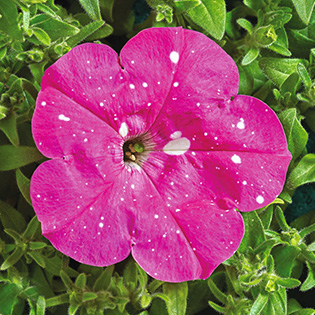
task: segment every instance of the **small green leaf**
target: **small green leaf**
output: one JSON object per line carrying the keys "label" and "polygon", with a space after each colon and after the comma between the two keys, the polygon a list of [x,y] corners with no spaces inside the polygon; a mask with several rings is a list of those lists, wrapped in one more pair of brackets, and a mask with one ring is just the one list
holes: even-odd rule
{"label": "small green leaf", "polygon": [[252,34],[253,28],[252,24],[246,19],[242,18],[238,18],[236,22],[243,28],[248,31],[249,34]]}
{"label": "small green leaf", "polygon": [[244,57],[242,61],[242,65],[245,66],[251,63],[258,57],[259,53],[259,49],[256,47],[252,47],[246,54]]}
{"label": "small green leaf", "polygon": [[144,294],[141,296],[140,303],[140,304],[142,308],[146,308],[149,307],[150,303],[151,305],[152,297],[150,295]]}
{"label": "small green leaf", "polygon": [[84,292],[82,297],[82,301],[84,302],[94,300],[98,298],[98,295],[96,293],[90,292]]}
{"label": "small green leaf", "polygon": [[208,302],[208,303],[210,307],[211,307],[218,312],[224,314],[226,314],[226,308],[223,307],[211,301]]}
{"label": "small green leaf", "polygon": [[299,16],[303,22],[303,23],[308,24],[310,20],[314,7],[315,3],[315,0],[292,0],[293,3]]}
{"label": "small green leaf", "polygon": [[4,228],[8,229],[12,229],[20,233],[22,233],[26,227],[26,222],[24,218],[21,214],[20,212],[19,212],[8,204],[0,200],[0,219],[2,224]]}
{"label": "small green leaf", "polygon": [[260,59],[259,64],[260,67],[264,73],[273,83],[279,87],[281,86],[284,81],[288,78],[291,73],[297,72],[297,65],[303,61],[300,59],[275,58],[270,57],[264,57]]}
{"label": "small green leaf", "polygon": [[31,205],[30,190],[30,179],[29,179],[22,173],[20,169],[17,169],[16,172],[16,178],[18,187],[23,196],[27,202]]}
{"label": "small green leaf", "polygon": [[290,231],[291,229],[289,225],[287,223],[282,210],[279,206],[276,206],[275,212],[275,216],[280,227],[283,231]]}
{"label": "small green leaf", "polygon": [[59,305],[69,303],[69,294],[67,293],[60,295],[47,299],[46,300],[46,307],[50,307]]}
{"label": "small green leaf", "polygon": [[73,47],[79,43],[99,29],[106,22],[102,21],[94,21],[83,27],[78,33],[67,40],[67,44],[71,47]]}
{"label": "small green leaf", "polygon": [[315,251],[315,242],[314,242],[310,244],[307,248],[308,251]]}
{"label": "small green leaf", "polygon": [[5,46],[1,48],[0,51],[0,61],[6,56],[7,50],[7,46]]}
{"label": "small green leaf", "polygon": [[73,284],[70,278],[67,273],[63,270],[60,271],[60,276],[62,280],[62,281],[68,290],[71,290],[73,286]]}
{"label": "small green leaf", "polygon": [[105,290],[103,291],[107,290],[110,284],[112,276],[114,269],[114,265],[107,267],[101,274],[95,282],[94,287],[93,285],[93,290],[97,292],[100,291]]}
{"label": "small green leaf", "polygon": [[0,120],[0,128],[6,135],[10,141],[14,146],[18,146],[19,144],[19,137],[17,132],[16,123],[16,115],[12,113],[5,118]]}
{"label": "small green leaf", "polygon": [[101,17],[99,0],[79,0],[80,3],[88,15],[94,20],[99,20],[103,19]]}
{"label": "small green leaf", "polygon": [[36,27],[32,27],[31,29],[38,40],[45,45],[48,46],[51,44],[51,40],[49,36],[43,29]]}
{"label": "small green leaf", "polygon": [[41,249],[47,246],[47,244],[43,242],[30,242],[29,245],[30,250],[36,250]]}
{"label": "small green leaf", "polygon": [[76,287],[77,287],[83,290],[85,288],[86,284],[86,279],[87,281],[85,273],[81,273],[76,279],[75,283]]}
{"label": "small green leaf", "polygon": [[300,62],[297,66],[297,68],[298,74],[299,74],[306,89],[310,89],[312,85],[312,81],[305,66],[301,63]]}
{"label": "small green leaf", "polygon": [[163,291],[168,297],[169,298],[166,304],[169,314],[170,315],[185,315],[186,313],[187,301],[188,290],[188,286],[187,282],[182,282],[184,283],[164,283],[163,286]]}
{"label": "small green leaf", "polygon": [[261,313],[265,306],[268,301],[268,294],[264,294],[260,293],[256,299],[251,309],[250,314],[251,315],[257,315]]}
{"label": "small green leaf", "polygon": [[245,0],[243,1],[245,5],[254,10],[257,11],[262,8],[265,4],[264,4],[263,0]]}
{"label": "small green leaf", "polygon": [[28,254],[26,255],[29,255],[40,267],[44,268],[46,267],[44,258],[43,257],[39,252],[32,251],[32,252],[30,251],[26,253]]}
{"label": "small green leaf", "polygon": [[279,278],[277,281],[278,284],[288,289],[293,288],[300,286],[301,282],[299,280],[292,278]]}
{"label": "small green leaf", "polygon": [[209,277],[208,283],[210,290],[215,297],[223,304],[227,304],[227,298],[226,294],[225,294],[215,285],[214,281],[210,278]]}
{"label": "small green leaf", "polygon": [[293,169],[288,178],[287,184],[290,189],[294,189],[298,187],[307,183],[310,183],[315,182],[315,154],[307,154],[302,158],[294,169]]}
{"label": "small green leaf", "polygon": [[9,145],[2,145],[0,148],[0,171],[6,171],[16,169],[36,161],[40,161],[43,157],[41,153],[34,147],[20,146],[16,147]]}
{"label": "small green leaf", "polygon": [[300,289],[300,290],[304,292],[305,291],[312,289],[315,285],[315,265],[310,263],[307,261],[306,260],[306,264],[308,268],[308,275],[306,279],[303,283]]}
{"label": "small green leaf", "polygon": [[24,253],[22,249],[19,247],[17,247],[11,255],[6,259],[5,260],[0,267],[0,270],[5,270],[12,266],[19,261],[21,257],[22,257]]}
{"label": "small green leaf", "polygon": [[44,297],[43,296],[39,296],[37,300],[36,307],[36,315],[45,315],[46,303],[46,301]]}
{"label": "small green leaf", "polygon": [[22,236],[23,236],[23,238],[28,240],[32,239],[38,230],[40,226],[40,224],[36,216],[37,215],[35,215],[28,224]]}
{"label": "small green leaf", "polygon": [[282,124],[287,138],[289,151],[291,152],[293,161],[300,156],[305,148],[308,138],[308,134],[297,119],[297,113],[295,108],[292,108],[280,113],[279,118]]}
{"label": "small green leaf", "polygon": [[276,42],[277,38],[274,28],[272,25],[267,25],[269,26],[262,26],[258,28],[257,29],[255,32],[255,39],[256,45],[263,47],[267,47],[271,45]]}
{"label": "small green leaf", "polygon": [[186,13],[191,20],[195,23],[201,27],[212,36],[219,41],[223,37],[225,30],[226,13],[225,2],[224,0],[201,0],[201,3],[197,6],[187,11]]}

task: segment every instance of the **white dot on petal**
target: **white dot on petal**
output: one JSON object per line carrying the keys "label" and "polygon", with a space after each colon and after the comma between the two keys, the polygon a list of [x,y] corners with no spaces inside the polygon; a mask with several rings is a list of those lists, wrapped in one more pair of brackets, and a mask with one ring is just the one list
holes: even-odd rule
{"label": "white dot on petal", "polygon": [[133,184],[131,184],[131,188],[134,189],[135,187],[135,185]]}
{"label": "white dot on petal", "polygon": [[70,118],[65,116],[66,115],[61,114],[58,116],[59,120],[66,121],[70,121]]}
{"label": "white dot on petal", "polygon": [[148,84],[145,82],[143,82],[142,86],[146,88],[147,86],[148,88]]}
{"label": "white dot on petal", "polygon": [[136,62],[133,60],[131,60],[131,64],[134,64]]}
{"label": "white dot on petal", "polygon": [[100,106],[103,107],[104,105],[104,103],[102,102],[100,102]]}
{"label": "white dot on petal", "polygon": [[258,195],[256,199],[257,203],[262,204],[264,201],[264,197],[260,195],[259,196]]}
{"label": "white dot on petal", "polygon": [[187,138],[183,137],[181,138],[179,138],[172,140],[166,144],[163,148],[163,150],[166,154],[171,155],[179,155],[183,154],[188,150],[190,146],[190,142]]}
{"label": "white dot on petal", "polygon": [[238,155],[234,154],[231,158],[231,159],[234,163],[239,164],[241,163],[241,159]]}
{"label": "white dot on petal", "polygon": [[180,131],[176,131],[174,132],[170,135],[171,140],[172,139],[177,139],[181,137],[182,136],[182,132]]}
{"label": "white dot on petal", "polygon": [[119,128],[119,133],[122,137],[126,137],[128,133],[129,129],[126,123],[124,121],[121,125],[120,130]]}
{"label": "white dot on petal", "polygon": [[41,104],[43,106],[45,106],[47,104],[44,100]]}
{"label": "white dot on petal", "polygon": [[179,83],[178,82],[174,82],[173,86],[176,87],[178,87]]}
{"label": "white dot on petal", "polygon": [[244,180],[242,183],[243,185],[247,185],[247,181]]}
{"label": "white dot on petal", "polygon": [[180,209],[177,209],[174,211],[179,212],[180,212]]}
{"label": "white dot on petal", "polygon": [[174,63],[176,63],[174,64],[178,63],[179,59],[179,53],[175,51],[172,51],[169,56],[170,60]]}
{"label": "white dot on petal", "polygon": [[103,228],[104,224],[101,222],[100,224],[99,222],[99,227],[102,228]]}
{"label": "white dot on petal", "polygon": [[237,123],[237,128],[240,129],[244,129],[245,128],[244,119],[242,118],[240,118],[240,122]]}
{"label": "white dot on petal", "polygon": [[154,217],[156,219],[160,218],[159,217],[159,215],[155,214]]}
{"label": "white dot on petal", "polygon": [[130,89],[135,89],[135,85],[133,84],[131,84],[129,85]]}

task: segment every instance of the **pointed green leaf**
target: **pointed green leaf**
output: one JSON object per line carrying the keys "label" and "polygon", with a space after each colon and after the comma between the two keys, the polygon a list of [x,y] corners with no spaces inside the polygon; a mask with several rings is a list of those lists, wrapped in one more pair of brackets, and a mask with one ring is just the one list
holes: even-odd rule
{"label": "pointed green leaf", "polygon": [[247,53],[244,57],[242,61],[242,65],[245,66],[251,63],[258,57],[259,53],[259,49],[256,47],[252,47]]}
{"label": "pointed green leaf", "polygon": [[307,24],[309,23],[314,7],[315,3],[315,0],[292,0],[293,3],[299,16],[304,23]]}
{"label": "pointed green leaf", "polygon": [[279,225],[283,232],[284,231],[290,231],[291,229],[289,225],[287,223],[282,210],[279,206],[276,206],[275,212],[275,216]]}
{"label": "pointed green leaf", "polygon": [[36,304],[36,315],[45,315],[46,303],[46,301],[44,297],[43,296],[39,296]]}
{"label": "pointed green leaf", "polygon": [[211,301],[208,302],[208,303],[210,307],[211,307],[218,312],[224,314],[226,314],[226,308],[223,307]]}
{"label": "pointed green leaf", "polygon": [[3,47],[0,49],[0,61],[6,56],[7,50],[7,46]]}
{"label": "pointed green leaf", "polygon": [[306,89],[310,89],[312,85],[312,81],[305,66],[301,63],[299,63],[297,67],[298,72],[302,80],[304,85],[305,85]]}
{"label": "pointed green leaf", "polygon": [[288,178],[287,184],[290,189],[294,189],[298,187],[307,183],[310,183],[315,182],[315,154],[307,154],[302,158],[294,169],[293,169]]}
{"label": "pointed green leaf", "polygon": [[278,284],[288,289],[293,288],[300,286],[301,282],[299,280],[292,278],[279,278],[277,281]]}
{"label": "pointed green leaf", "polygon": [[308,268],[308,275],[306,279],[303,283],[300,289],[300,290],[304,292],[305,291],[312,289],[314,286],[315,288],[315,265],[310,263],[307,261],[306,260],[306,264]]}
{"label": "pointed green leaf", "polygon": [[29,179],[22,173],[20,169],[17,169],[16,172],[16,178],[18,187],[23,196],[27,202],[31,205],[30,190],[30,179]]}
{"label": "pointed green leaf", "polygon": [[40,42],[47,46],[49,46],[51,44],[51,40],[49,36],[43,29],[36,27],[32,27],[32,29],[33,33]]}
{"label": "pointed green leaf", "polygon": [[226,304],[227,302],[227,298],[226,294],[225,294],[215,285],[214,281],[210,278],[209,277],[208,283],[210,290],[215,297],[223,304]]}
{"label": "pointed green leaf", "polygon": [[21,257],[22,257],[24,253],[22,249],[19,247],[17,247],[11,255],[7,258],[5,260],[2,264],[0,268],[0,270],[5,270],[12,266],[19,261]]}
{"label": "pointed green leaf", "polygon": [[6,135],[10,141],[14,146],[18,146],[19,144],[19,137],[17,132],[16,121],[16,115],[12,113],[10,115],[5,118],[0,120],[0,128]]}
{"label": "pointed green leaf", "polygon": [[225,30],[226,13],[225,4],[225,0],[201,0],[201,3],[197,6],[187,11],[186,13],[191,20],[195,23],[201,27],[212,36],[219,41],[223,37]]}
{"label": "pointed green leaf", "polygon": [[75,35],[71,37],[67,40],[67,44],[71,47],[73,47],[75,46],[89,36],[99,29],[105,22],[103,21],[94,21],[85,26]]}
{"label": "pointed green leaf", "polygon": [[80,3],[88,15],[94,20],[99,20],[103,19],[101,17],[99,0],[79,0]]}
{"label": "pointed green leaf", "polygon": [[60,276],[63,282],[68,290],[71,290],[73,286],[73,284],[70,278],[66,272],[62,270],[60,272]]}
{"label": "pointed green leaf", "polygon": [[43,257],[41,254],[35,251],[30,251],[26,253],[28,254],[26,255],[29,255],[40,267],[44,268],[46,267],[44,258]]}
{"label": "pointed green leaf", "polygon": [[36,216],[37,215],[35,215],[28,224],[23,234],[23,238],[28,240],[33,238],[36,233],[40,227],[40,224]]}
{"label": "pointed green leaf", "polygon": [[188,290],[188,286],[187,282],[182,282],[184,283],[167,283],[163,284],[163,291],[168,297],[169,298],[166,304],[169,314],[170,315],[185,315],[186,313],[187,301]]}
{"label": "pointed green leaf", "polygon": [[284,111],[284,112],[280,113],[279,118],[282,124],[287,138],[288,144],[288,148],[292,155],[292,161],[299,157],[305,148],[308,138],[308,134],[301,124],[297,118],[297,113],[295,108],[291,108]]}
{"label": "pointed green leaf", "polygon": [[100,291],[105,290],[103,291],[107,290],[110,284],[112,275],[114,270],[114,265],[107,267],[101,274],[95,282],[94,287],[93,285],[93,290],[97,292]]}
{"label": "pointed green leaf", "polygon": [[242,18],[238,18],[236,22],[243,28],[248,31],[249,34],[252,34],[253,28],[252,24],[246,19]]}
{"label": "pointed green leaf", "polygon": [[8,229],[12,229],[17,232],[22,233],[26,227],[26,222],[24,218],[21,214],[21,213],[8,204],[0,200],[0,219],[2,224],[4,228]]}
{"label": "pointed green leaf", "polygon": [[90,292],[84,292],[83,294],[82,301],[84,302],[94,300],[98,298],[98,295],[96,293]]}
{"label": "pointed green leaf", "polygon": [[81,273],[76,279],[75,284],[77,287],[83,290],[85,288],[86,284],[86,279],[87,281],[85,273]]}
{"label": "pointed green leaf", "polygon": [[250,314],[251,315],[257,315],[261,313],[265,306],[268,301],[268,294],[264,294],[260,293],[256,299],[251,309]]}

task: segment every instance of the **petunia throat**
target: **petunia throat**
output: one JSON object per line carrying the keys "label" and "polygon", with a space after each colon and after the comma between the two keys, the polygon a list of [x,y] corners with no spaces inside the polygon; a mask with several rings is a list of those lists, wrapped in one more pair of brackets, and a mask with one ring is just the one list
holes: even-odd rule
{"label": "petunia throat", "polygon": [[130,161],[134,162],[138,162],[139,158],[139,157],[144,150],[145,149],[143,143],[138,139],[132,139],[134,140],[129,140],[124,143],[123,147],[124,157],[124,161],[126,162]]}

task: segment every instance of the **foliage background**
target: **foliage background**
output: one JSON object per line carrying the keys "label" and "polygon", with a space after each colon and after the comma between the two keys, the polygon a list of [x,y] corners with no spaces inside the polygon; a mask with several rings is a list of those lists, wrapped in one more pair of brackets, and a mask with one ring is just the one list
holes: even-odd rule
{"label": "foliage background", "polygon": [[[246,0],[240,1],[208,0],[58,0],[0,0],[0,252],[0,314],[6,315],[77,314],[153,314],[249,314],[280,315],[284,314],[307,315],[315,314],[314,290],[315,284],[315,185],[315,25],[314,0]],[[44,70],[73,47],[85,41],[109,44],[118,52],[128,39],[144,28],[153,26],[181,26],[202,32],[214,40],[234,58],[240,73],[240,93],[254,96],[266,102],[278,115],[284,127],[293,158],[289,168],[283,193],[270,205],[255,212],[243,213],[246,229],[246,234],[239,249],[232,258],[220,265],[208,280],[171,284],[152,279],[130,258],[114,266],[99,268],[80,264],[57,252],[41,234],[40,225],[32,209],[29,191],[31,174],[44,159],[36,148],[31,135],[31,119]]]}

